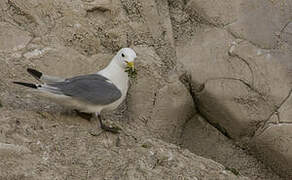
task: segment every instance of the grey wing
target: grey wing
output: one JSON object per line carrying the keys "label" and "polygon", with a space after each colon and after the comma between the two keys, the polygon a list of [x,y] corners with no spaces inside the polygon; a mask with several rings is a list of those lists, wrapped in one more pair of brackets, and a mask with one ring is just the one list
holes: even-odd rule
{"label": "grey wing", "polygon": [[90,75],[86,75],[74,77],[66,80],[62,82],[58,82],[49,84],[47,85],[56,88],[63,94],[84,101],[88,102],[92,104],[101,105],[106,105],[116,101],[117,100],[122,96],[121,91],[112,83],[106,78],[100,75],[96,74],[92,74]]}

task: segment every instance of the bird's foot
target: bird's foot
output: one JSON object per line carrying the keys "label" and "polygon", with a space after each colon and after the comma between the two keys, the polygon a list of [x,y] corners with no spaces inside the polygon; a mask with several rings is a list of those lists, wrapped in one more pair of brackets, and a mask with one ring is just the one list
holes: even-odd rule
{"label": "bird's foot", "polygon": [[120,129],[121,131],[121,128],[112,123],[108,124],[109,122],[106,124],[104,124],[102,119],[99,113],[98,116],[97,116],[99,120],[101,129],[104,129],[102,130],[110,132],[114,134],[120,133],[119,132]]}
{"label": "bird's foot", "polygon": [[115,125],[110,124],[110,125],[101,124],[101,129],[105,131],[110,132],[114,134],[120,133],[118,132],[122,129],[121,128]]}
{"label": "bird's foot", "polygon": [[109,126],[103,125],[102,127],[101,125],[101,130],[93,130],[89,131],[89,134],[93,136],[98,136],[102,134],[104,132],[109,132],[114,134],[118,134],[121,129],[122,128],[120,128],[117,126]]}
{"label": "bird's foot", "polygon": [[89,133],[93,136],[99,136],[101,133],[106,132],[110,132],[114,134],[118,134],[121,129],[121,128],[116,125],[113,123],[108,122],[108,121],[104,123],[101,119],[101,118],[99,115],[98,117],[100,124],[101,131],[90,131]]}
{"label": "bird's foot", "polygon": [[101,130],[97,130],[93,129],[89,131],[89,134],[93,136],[98,136],[100,135],[105,131]]}

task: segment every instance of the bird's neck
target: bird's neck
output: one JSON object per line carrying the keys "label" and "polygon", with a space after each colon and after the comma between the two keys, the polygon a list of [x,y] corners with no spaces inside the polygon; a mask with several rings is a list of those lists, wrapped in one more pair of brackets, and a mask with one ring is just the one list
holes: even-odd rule
{"label": "bird's neck", "polygon": [[121,91],[126,93],[128,89],[128,82],[129,78],[128,77],[128,73],[113,60],[112,60],[108,66],[104,69],[98,72],[100,74],[112,81]]}

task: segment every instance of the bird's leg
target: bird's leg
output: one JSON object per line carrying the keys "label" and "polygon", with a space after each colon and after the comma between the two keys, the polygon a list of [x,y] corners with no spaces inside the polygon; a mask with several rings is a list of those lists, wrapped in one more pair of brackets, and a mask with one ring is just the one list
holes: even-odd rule
{"label": "bird's leg", "polygon": [[89,133],[93,136],[99,136],[102,132],[107,131],[115,134],[119,133],[119,130],[122,130],[118,127],[108,126],[103,123],[102,120],[101,115],[99,113],[95,113],[95,114],[99,121],[100,125],[100,127],[103,131],[98,132],[94,132],[90,131]]}
{"label": "bird's leg", "polygon": [[115,134],[119,132],[120,128],[118,127],[106,126],[102,121],[101,115],[98,113],[96,113],[97,117],[99,120],[101,129],[104,129],[102,130],[107,131]]}

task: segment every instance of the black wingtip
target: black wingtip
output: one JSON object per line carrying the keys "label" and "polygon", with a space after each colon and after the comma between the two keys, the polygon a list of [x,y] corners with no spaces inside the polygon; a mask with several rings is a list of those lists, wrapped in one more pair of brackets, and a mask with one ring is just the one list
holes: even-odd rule
{"label": "black wingtip", "polygon": [[42,76],[43,74],[40,72],[36,70],[31,68],[27,68],[27,72],[33,76],[37,79],[39,80]]}
{"label": "black wingtip", "polygon": [[36,89],[39,87],[36,85],[31,83],[27,83],[14,81],[13,83],[20,85],[21,85],[32,88]]}

